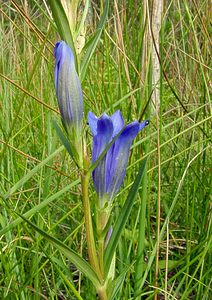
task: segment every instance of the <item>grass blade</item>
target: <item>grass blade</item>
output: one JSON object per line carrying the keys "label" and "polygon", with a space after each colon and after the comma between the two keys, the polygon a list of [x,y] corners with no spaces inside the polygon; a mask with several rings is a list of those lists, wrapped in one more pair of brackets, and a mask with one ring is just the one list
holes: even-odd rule
{"label": "grass blade", "polygon": [[[92,40],[92,41],[88,47],[86,52],[81,63],[80,68],[80,78],[82,82],[85,77],[86,73],[86,72],[91,58],[94,52],[101,35],[103,28],[105,24],[109,8],[109,0],[106,0],[103,12],[96,30],[95,36],[91,38]],[[89,44],[89,41],[88,42]],[[85,46],[86,48],[86,45]]]}
{"label": "grass blade", "polygon": [[127,265],[118,277],[114,280],[113,287],[111,291],[111,296],[110,298],[111,300],[116,299],[117,295],[123,284],[127,273],[132,266],[132,263],[131,265]]}
{"label": "grass blade", "polygon": [[51,9],[53,17],[57,27],[59,33],[61,37],[72,49],[75,59],[75,65],[77,66],[76,52],[73,40],[72,34],[67,17],[64,10],[60,0],[48,0],[48,3]]}
{"label": "grass blade", "polygon": [[59,138],[61,142],[64,146],[71,157],[73,158],[73,152],[71,148],[71,146],[68,140],[64,134],[63,133],[59,125],[55,122],[54,121],[53,125]]}
{"label": "grass blade", "polygon": [[45,159],[34,168],[17,182],[10,190],[9,192],[4,195],[3,196],[4,199],[6,199],[10,197],[17,189],[21,188],[24,183],[26,182],[33,176],[44,166],[51,160],[59,153],[65,148],[62,146],[60,147]]}
{"label": "grass blade", "polygon": [[[73,187],[78,184],[79,184],[80,180],[78,178],[77,180],[66,186],[61,190],[56,193],[43,201],[39,204],[34,207],[21,216],[25,218],[29,218],[36,213],[48,205],[52,202],[58,199],[63,194],[68,191]],[[12,222],[6,226],[1,230],[0,231],[0,236],[2,236],[3,235],[17,226],[21,223],[23,222],[23,218],[19,217]],[[2,198],[5,200],[7,199]]]}

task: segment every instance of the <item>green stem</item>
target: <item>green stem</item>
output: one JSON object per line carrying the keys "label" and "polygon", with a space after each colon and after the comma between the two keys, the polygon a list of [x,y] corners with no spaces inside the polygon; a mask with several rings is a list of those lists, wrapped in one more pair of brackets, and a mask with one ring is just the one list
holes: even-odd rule
{"label": "green stem", "polygon": [[98,240],[98,245],[99,255],[99,259],[100,269],[103,279],[104,277],[104,238],[103,240],[102,238]]}
{"label": "green stem", "polygon": [[98,291],[99,299],[102,300],[108,300],[107,292],[106,287],[107,286],[102,286]]}
{"label": "green stem", "polygon": [[102,280],[102,276],[99,265],[98,260],[95,242],[94,237],[92,221],[91,214],[90,206],[88,189],[89,177],[87,177],[84,171],[81,176],[82,192],[83,205],[85,222],[86,234],[86,238],[88,251],[89,261],[91,265],[97,274],[100,280],[101,282]]}

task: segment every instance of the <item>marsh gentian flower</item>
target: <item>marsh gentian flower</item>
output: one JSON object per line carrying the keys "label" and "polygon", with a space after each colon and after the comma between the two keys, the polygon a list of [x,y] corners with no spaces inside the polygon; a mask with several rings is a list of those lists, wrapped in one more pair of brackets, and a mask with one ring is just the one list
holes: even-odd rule
{"label": "marsh gentian flower", "polygon": [[93,141],[92,162],[95,162],[108,145],[119,132],[120,134],[105,156],[100,162],[93,172],[93,179],[95,188],[102,206],[104,198],[108,201],[112,200],[121,187],[126,171],[129,155],[131,145],[138,132],[150,123],[146,120],[141,123],[137,121],[132,122],[125,127],[124,126],[124,121],[120,111],[116,111],[111,117],[104,113],[99,119],[91,112],[88,113],[88,121],[93,137]]}
{"label": "marsh gentian flower", "polygon": [[55,70],[55,83],[57,99],[59,108],[61,115],[63,121],[67,127],[71,127],[72,125],[75,130],[77,135],[81,132],[81,124],[83,116],[83,98],[82,94],[81,85],[76,71],[74,57],[72,51],[68,45],[64,41],[56,42],[54,53],[56,61]]}

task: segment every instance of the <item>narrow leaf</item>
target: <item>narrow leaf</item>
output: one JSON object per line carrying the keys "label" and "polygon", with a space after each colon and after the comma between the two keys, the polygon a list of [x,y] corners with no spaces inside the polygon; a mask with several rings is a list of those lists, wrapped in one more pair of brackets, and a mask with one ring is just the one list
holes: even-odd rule
{"label": "narrow leaf", "polygon": [[127,265],[121,273],[114,281],[112,284],[110,294],[111,292],[110,300],[117,299],[117,294],[122,287],[123,283],[127,273],[132,266],[132,263],[131,265]]}
{"label": "narrow leaf", "polygon": [[32,177],[44,166],[51,160],[59,153],[65,148],[62,146],[59,148],[50,155],[40,163],[28,173],[23,177],[11,188],[9,192],[4,195],[3,196],[4,199],[6,199],[12,195],[16,190],[22,187],[25,182],[26,182]]}
{"label": "narrow leaf", "polygon": [[57,27],[59,33],[61,37],[72,49],[75,59],[75,63],[77,70],[77,63],[76,52],[73,40],[72,34],[69,23],[67,17],[60,0],[48,0],[48,3],[51,9],[53,17]]}
{"label": "narrow leaf", "polygon": [[126,201],[117,220],[113,229],[113,232],[106,248],[104,256],[104,261],[105,275],[107,276],[113,256],[117,246],[122,233],[124,229],[134,203],[142,178],[144,172],[147,159],[147,158],[142,161],[139,171],[139,172],[131,188]]}
{"label": "narrow leaf", "polygon": [[[98,42],[100,38],[103,28],[105,24],[109,8],[109,0],[106,0],[102,16],[101,17],[96,30],[95,36],[91,38],[92,40],[88,48],[85,46],[87,49],[87,50],[83,58],[82,62],[80,66],[80,78],[82,82],[85,77],[86,73],[86,72],[91,58],[96,48]],[[89,41],[88,42],[89,44]]]}
{"label": "narrow leaf", "polygon": [[[42,202],[31,209],[24,214],[24,218],[29,218],[33,215],[38,212],[42,209],[48,205],[52,202],[60,198],[61,196],[62,195],[76,185],[79,184],[80,180],[78,178],[77,180],[68,185],[64,188],[48,198],[43,201]],[[17,226],[21,223],[23,222],[23,218],[19,217],[12,222],[8,224],[1,230],[0,231],[0,237]],[[3,197],[2,197],[5,202],[6,204],[7,202],[7,200]]]}
{"label": "narrow leaf", "polygon": [[81,300],[83,300],[78,291],[76,290],[75,285],[73,281],[73,275],[68,265],[67,264],[65,265],[63,261],[54,256],[50,256],[47,251],[43,248],[42,248],[45,255],[54,266],[57,270],[60,275],[60,276],[66,284],[68,286],[69,290],[67,291],[71,298],[73,296],[72,293],[75,295],[76,299]]}
{"label": "narrow leaf", "polygon": [[90,2],[90,0],[86,0],[84,6],[84,8],[82,16],[79,27],[77,29],[75,34],[73,35],[76,37],[78,37],[83,29],[83,28],[85,25],[86,18],[88,14],[89,10]]}
{"label": "narrow leaf", "polygon": [[76,289],[72,282],[70,282],[70,281],[66,275],[54,264],[54,266],[57,270],[59,272],[61,279],[62,277],[65,283],[66,283],[69,288],[73,293],[75,295],[76,299],[80,300],[84,300],[83,299],[80,295],[78,291]]}

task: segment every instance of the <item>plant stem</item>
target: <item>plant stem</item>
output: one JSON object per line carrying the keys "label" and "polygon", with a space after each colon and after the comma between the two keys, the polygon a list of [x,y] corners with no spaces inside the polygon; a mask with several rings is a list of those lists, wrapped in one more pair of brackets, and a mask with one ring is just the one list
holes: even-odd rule
{"label": "plant stem", "polygon": [[101,289],[100,288],[98,292],[99,298],[101,300],[108,300],[106,288],[106,286],[102,286]]}
{"label": "plant stem", "polygon": [[99,256],[99,260],[100,270],[103,277],[104,277],[104,265],[103,261],[104,255],[104,239],[99,239],[98,244]]}

